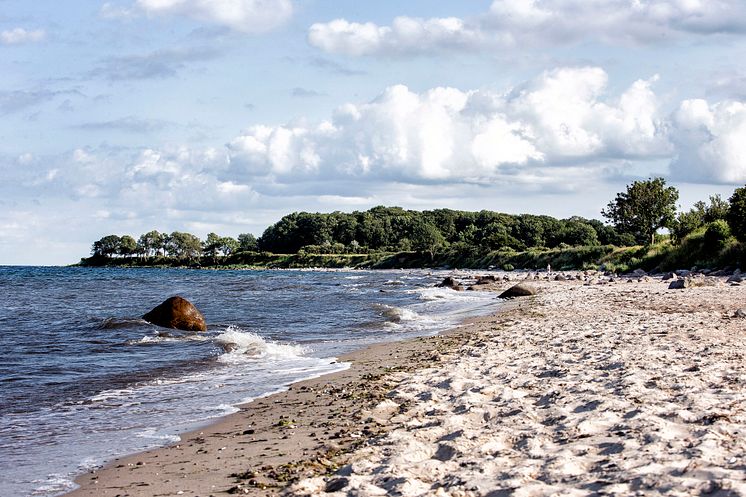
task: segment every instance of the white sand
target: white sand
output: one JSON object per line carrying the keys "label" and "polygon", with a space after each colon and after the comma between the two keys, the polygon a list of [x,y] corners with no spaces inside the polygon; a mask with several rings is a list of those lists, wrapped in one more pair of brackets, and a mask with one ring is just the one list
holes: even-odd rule
{"label": "white sand", "polygon": [[328,495],[476,496],[601,495],[746,495],[746,319],[731,318],[735,310],[746,305],[746,286],[726,286],[667,290],[667,282],[652,281],[585,286],[580,282],[541,282],[535,308],[527,312],[494,318],[480,341],[435,367],[400,377],[402,382],[370,416],[395,426],[385,437],[353,453],[350,464],[333,477],[306,479],[290,488],[292,494],[323,494],[329,481],[345,487]]}

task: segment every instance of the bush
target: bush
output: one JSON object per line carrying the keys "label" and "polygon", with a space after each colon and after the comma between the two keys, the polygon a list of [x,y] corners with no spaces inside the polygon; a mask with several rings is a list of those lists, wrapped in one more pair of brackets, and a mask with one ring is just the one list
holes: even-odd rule
{"label": "bush", "polygon": [[515,269],[513,265],[509,263],[502,265],[502,269],[505,271],[512,271]]}
{"label": "bush", "polygon": [[704,237],[704,246],[709,251],[720,251],[725,245],[731,234],[730,226],[723,220],[719,219],[708,224]]}

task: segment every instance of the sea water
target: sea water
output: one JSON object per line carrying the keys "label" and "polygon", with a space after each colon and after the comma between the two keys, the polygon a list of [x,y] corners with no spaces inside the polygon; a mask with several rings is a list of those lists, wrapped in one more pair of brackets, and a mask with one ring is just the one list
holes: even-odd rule
{"label": "sea water", "polygon": [[[74,476],[116,457],[178,441],[179,434],[237,410],[237,405],[285,388],[290,383],[349,367],[336,359],[339,355],[372,343],[435,334],[470,316],[489,313],[501,304],[494,294],[433,288],[445,274],[425,271],[217,271],[153,269],[0,267],[0,496],[56,496],[72,489]],[[157,327],[140,319],[143,314],[174,294],[191,300],[207,316],[207,333],[186,333]]]}

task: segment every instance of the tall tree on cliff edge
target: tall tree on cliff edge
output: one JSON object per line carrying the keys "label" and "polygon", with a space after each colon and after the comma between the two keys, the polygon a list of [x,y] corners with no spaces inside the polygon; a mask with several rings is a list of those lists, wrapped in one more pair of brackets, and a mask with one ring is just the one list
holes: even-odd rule
{"label": "tall tree on cliff edge", "polygon": [[628,233],[634,236],[637,242],[641,244],[654,243],[657,230],[661,228],[670,228],[675,221],[676,209],[676,203],[679,197],[679,191],[674,187],[667,187],[664,178],[656,178],[643,181],[636,181],[632,184],[627,186],[626,192],[618,193],[615,199],[607,205],[606,209],[602,210],[602,215],[611,221],[619,232]]}

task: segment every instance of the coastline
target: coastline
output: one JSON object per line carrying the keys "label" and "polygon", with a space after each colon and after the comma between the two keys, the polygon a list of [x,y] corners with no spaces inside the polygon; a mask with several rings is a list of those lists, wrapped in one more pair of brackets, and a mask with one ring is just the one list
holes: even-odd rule
{"label": "coastline", "polygon": [[511,307],[490,316],[468,319],[462,326],[438,336],[376,345],[340,358],[353,362],[349,370],[294,384],[289,390],[243,406],[241,411],[203,429],[184,435],[181,444],[124,458],[75,480],[82,487],[67,496],[248,495],[437,495],[454,497],[624,494],[629,495],[746,495],[746,375],[743,371],[746,287],[722,277],[701,278],[703,285],[669,290],[669,280],[641,275],[621,277],[576,273],[558,281],[532,280],[539,292],[536,296],[512,301]]}
{"label": "coastline", "polygon": [[390,428],[384,419],[372,419],[369,414],[401,378],[419,369],[430,367],[475,339],[484,324],[528,304],[529,300],[505,302],[495,314],[467,319],[459,325],[436,335],[374,344],[340,356],[338,362],[350,363],[349,368],[291,384],[288,388],[238,406],[238,412],[211,421],[206,426],[181,434],[181,442],[114,459],[102,467],[79,475],[73,482],[80,487],[62,495],[69,497],[126,495],[130,496],[183,495],[205,496],[232,493],[273,496],[297,479],[327,473],[336,468],[342,458],[370,439],[380,436]]}

